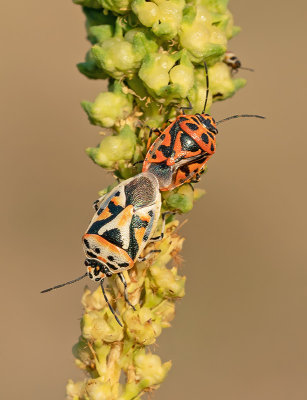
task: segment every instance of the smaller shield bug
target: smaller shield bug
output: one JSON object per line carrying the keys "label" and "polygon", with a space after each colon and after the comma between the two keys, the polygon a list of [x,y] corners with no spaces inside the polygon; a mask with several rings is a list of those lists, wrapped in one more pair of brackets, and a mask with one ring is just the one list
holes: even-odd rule
{"label": "smaller shield bug", "polygon": [[142,171],[154,174],[158,179],[161,191],[166,191],[171,190],[187,182],[198,182],[207,162],[215,152],[216,146],[217,125],[227,120],[244,117],[266,118],[259,115],[251,115],[247,114],[231,116],[217,122],[210,115],[205,113],[208,98],[209,88],[208,70],[205,62],[206,82],[206,97],[203,110],[201,114],[189,115],[184,114],[184,110],[193,109],[189,100],[189,107],[181,107],[182,113],[162,131],[154,130],[159,133],[156,139],[150,146],[151,137],[153,130],[150,131],[147,148],[148,150],[143,163]]}

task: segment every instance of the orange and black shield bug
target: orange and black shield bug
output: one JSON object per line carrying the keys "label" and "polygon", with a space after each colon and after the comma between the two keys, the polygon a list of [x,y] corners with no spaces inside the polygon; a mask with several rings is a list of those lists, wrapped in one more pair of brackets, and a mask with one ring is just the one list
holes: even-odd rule
{"label": "orange and black shield bug", "polygon": [[185,109],[192,109],[191,103],[188,107],[181,107],[182,113],[162,131],[155,130],[159,135],[155,141],[150,145],[150,141],[152,130],[150,132],[148,150],[143,165],[142,171],[154,174],[158,179],[161,191],[171,190],[187,182],[197,182],[207,163],[211,156],[215,153],[216,147],[216,134],[218,133],[217,126],[220,123],[230,119],[242,117],[250,117],[265,118],[258,115],[235,115],[216,122],[213,117],[205,113],[208,98],[209,88],[208,69],[205,63],[206,79],[206,96],[204,108],[201,114],[187,115],[184,112]]}
{"label": "orange and black shield bug", "polygon": [[85,264],[87,272],[79,278],[42,291],[44,293],[80,280],[87,276],[95,282],[100,282],[101,288],[106,301],[117,322],[121,324],[106,296],[103,285],[104,278],[117,274],[124,286],[124,294],[126,302],[133,307],[128,298],[126,281],[122,272],[133,267],[136,261],[144,261],[151,254],[160,250],[153,250],[142,258],[141,254],[147,243],[160,240],[164,237],[165,218],[166,212],[162,216],[163,220],[162,231],[159,236],[153,237],[160,214],[161,204],[161,196],[157,179],[153,174],[145,172],[122,182],[111,191],[94,203],[96,212],[82,238],[84,250],[86,257]]}

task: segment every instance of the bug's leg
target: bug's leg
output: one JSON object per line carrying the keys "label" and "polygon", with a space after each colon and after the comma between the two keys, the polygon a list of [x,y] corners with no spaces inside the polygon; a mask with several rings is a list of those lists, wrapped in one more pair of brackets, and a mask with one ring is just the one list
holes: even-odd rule
{"label": "bug's leg", "polygon": [[124,286],[124,295],[125,301],[126,301],[128,305],[132,307],[134,311],[136,310],[134,306],[130,303],[128,296],[127,289],[127,283],[123,274],[122,273],[118,273],[118,275],[120,279]]}
{"label": "bug's leg", "polygon": [[[201,177],[200,173],[198,173],[194,176],[196,177],[189,182],[192,183],[198,183],[200,181],[200,177]],[[194,188],[193,189],[194,191]]]}
{"label": "bug's leg", "polygon": [[99,208],[98,206],[99,202],[100,204],[101,202],[105,196],[105,195],[102,196],[98,198],[98,199],[93,202],[93,207],[95,210],[97,212]]}
{"label": "bug's leg", "polygon": [[192,183],[196,183],[192,181],[192,180],[186,183],[189,184],[193,192],[195,191],[195,189]]}
{"label": "bug's leg", "polygon": [[134,167],[139,164],[144,162],[144,160],[139,160],[141,161],[135,161],[137,162],[133,163],[133,167]]}
{"label": "bug's leg", "polygon": [[104,298],[111,312],[114,316],[119,325],[122,327],[122,325],[116,314],[107,297],[104,289],[103,282],[105,280],[101,279],[100,284]]}
{"label": "bug's leg", "polygon": [[144,257],[139,257],[137,261],[141,262],[145,261],[150,258],[153,253],[159,253],[162,251],[160,250],[152,250]]}
{"label": "bug's leg", "polygon": [[180,109],[183,115],[184,113],[185,115],[185,110],[191,110],[193,108],[191,103],[188,97],[186,98],[189,104],[189,106],[187,107],[180,107]]}
{"label": "bug's leg", "polygon": [[161,234],[159,236],[153,237],[150,240],[150,242],[153,242],[161,240],[164,238],[165,224],[166,220],[166,216],[169,214],[174,214],[174,213],[167,211],[162,214],[162,223]]}
{"label": "bug's leg", "polygon": [[151,144],[151,139],[153,132],[158,133],[160,135],[162,133],[158,128],[152,129],[154,128],[151,128],[149,133],[146,149],[146,151],[148,151]]}

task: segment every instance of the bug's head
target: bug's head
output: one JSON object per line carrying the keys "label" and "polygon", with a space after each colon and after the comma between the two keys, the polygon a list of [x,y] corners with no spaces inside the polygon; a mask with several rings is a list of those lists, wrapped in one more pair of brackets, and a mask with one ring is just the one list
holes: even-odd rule
{"label": "bug's head", "polygon": [[201,124],[210,132],[214,135],[218,134],[218,131],[216,126],[216,122],[214,118],[208,114],[204,113],[200,114],[196,114]]}
{"label": "bug's head", "polygon": [[84,263],[87,268],[87,273],[90,279],[91,279],[96,282],[98,282],[106,277],[112,276],[112,274],[106,265],[102,262],[96,259],[88,257],[89,258],[86,258]]}

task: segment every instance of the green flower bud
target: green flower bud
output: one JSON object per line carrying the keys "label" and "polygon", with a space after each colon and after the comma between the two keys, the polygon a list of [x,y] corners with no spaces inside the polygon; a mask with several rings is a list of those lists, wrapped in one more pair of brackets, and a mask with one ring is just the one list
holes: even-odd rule
{"label": "green flower bud", "polygon": [[238,89],[242,87],[246,84],[246,80],[241,78],[233,79],[232,78],[230,70],[224,62],[220,62],[212,66],[209,70],[210,89],[212,93],[214,100],[223,100],[227,98],[232,96]]}
{"label": "green flower bud", "polygon": [[105,79],[107,78],[107,74],[97,67],[97,65],[90,51],[86,54],[86,57],[85,62],[79,63],[78,62],[77,67],[79,71],[80,72],[87,77],[91,79]]}
{"label": "green flower bud", "polygon": [[137,376],[139,376],[142,384],[148,387],[159,385],[165,378],[172,365],[170,361],[166,362],[167,363],[162,364],[159,356],[148,353],[146,354],[144,348],[135,353],[134,359],[134,363],[136,371]]}
{"label": "green flower bud", "polygon": [[173,67],[170,71],[170,80],[172,83],[173,89],[179,97],[186,98],[188,93],[193,86],[194,82],[194,69],[193,65],[189,59],[185,50],[183,52],[180,60],[180,64]]}
{"label": "green flower bud", "polygon": [[193,190],[190,184],[185,184],[169,192],[163,192],[162,196],[165,200],[166,205],[168,209],[185,213],[190,212],[193,207],[193,201],[194,197]]}
{"label": "green flower bud", "polygon": [[113,36],[114,29],[113,27],[115,24],[116,19],[111,13],[105,14],[101,8],[97,10],[92,8],[83,7],[83,11],[86,16],[86,28],[88,36],[87,37],[89,41],[93,44],[106,39]]}
{"label": "green flower bud", "polygon": [[102,340],[108,343],[119,341],[123,339],[123,329],[118,323],[111,312],[107,306],[103,310],[99,311],[90,311],[85,313],[82,320],[82,334],[84,338],[92,342],[98,340]]}
{"label": "green flower bud", "polygon": [[185,5],[185,0],[155,0],[159,7],[159,20],[154,23],[152,27],[153,32],[158,36],[161,36],[169,40],[174,38],[177,34],[181,24],[182,18],[182,12]]}
{"label": "green flower bud", "polygon": [[103,189],[98,192],[99,197],[101,197],[105,195],[105,194],[110,192],[112,189],[118,185],[118,182],[114,182],[114,183],[110,185],[106,188]]}
{"label": "green flower bud", "polygon": [[163,300],[160,294],[159,295],[155,289],[154,291],[152,287],[151,287],[149,278],[145,278],[145,297],[144,306],[149,308],[152,309],[161,303],[162,299]]}
{"label": "green flower bud", "polygon": [[[79,341],[74,345],[72,350],[74,357],[78,359],[83,365],[83,370],[87,367],[92,365],[93,361],[93,355],[90,350],[87,344],[87,341],[81,336],[80,335]],[[81,365],[79,362],[79,367],[81,367]]]}
{"label": "green flower bud", "polygon": [[106,306],[106,303],[100,287],[99,285],[98,288],[93,292],[92,292],[87,288],[85,289],[82,297],[81,302],[86,311],[101,310]]}
{"label": "green flower bud", "polygon": [[171,326],[169,322],[174,319],[175,313],[175,305],[173,301],[165,300],[153,309],[154,314],[160,317],[161,319],[162,328],[166,328]]}
{"label": "green flower bud", "polygon": [[110,136],[106,136],[100,143],[99,147],[93,148],[89,148],[86,150],[88,155],[90,156],[95,163],[106,168],[114,168],[117,163],[121,161],[130,160],[133,156],[136,143],[136,137],[134,131],[127,125],[125,125],[118,134]]}
{"label": "green flower bud", "polygon": [[153,278],[155,284],[158,289],[158,294],[164,297],[176,298],[180,298],[184,296],[185,292],[184,287],[186,278],[182,277],[177,274],[177,268],[169,269],[165,267],[161,267],[154,264],[150,268],[150,272]]}
{"label": "green flower bud", "polygon": [[153,24],[159,20],[160,11],[158,6],[153,2],[147,2],[144,0],[134,0],[131,4],[132,11],[137,15],[140,21],[144,26],[149,27],[153,26]]}
{"label": "green flower bud", "polygon": [[130,308],[125,312],[123,317],[126,325],[126,331],[129,338],[134,341],[142,345],[148,345],[152,344],[156,341],[156,337],[160,335],[162,327],[159,319],[155,317],[155,316],[150,309],[146,307],[142,307],[135,311]]}
{"label": "green flower bud", "polygon": [[88,29],[90,42],[91,41],[93,44],[98,43],[102,43],[106,40],[111,38],[113,35],[114,28],[110,25],[101,25],[99,26],[93,26]]}
{"label": "green flower bud", "polygon": [[201,0],[200,3],[204,5],[211,13],[218,13],[222,14],[226,12],[227,10],[227,5],[229,1],[230,0]]}
{"label": "green flower bud", "polygon": [[140,65],[141,58],[134,50],[132,44],[126,41],[122,38],[115,37],[107,40],[100,45],[94,45],[92,48],[92,54],[97,64],[100,68],[104,70],[111,76],[117,79],[126,76],[133,74]]}
{"label": "green flower bud", "polygon": [[84,390],[85,383],[83,381],[74,383],[72,380],[69,380],[66,387],[67,397],[68,395],[68,400],[79,400],[81,397]]}
{"label": "green flower bud", "polygon": [[[158,45],[154,36],[154,35],[147,31],[141,28],[135,28],[137,29],[132,29],[128,31],[125,35],[125,40],[126,40],[133,45],[134,50],[143,58],[146,54],[156,52],[158,49]],[[148,4],[150,3],[145,3]]]}
{"label": "green flower bud", "polygon": [[94,379],[89,379],[86,386],[85,391],[85,396],[81,399],[88,400],[113,400],[118,397],[117,396],[117,387],[115,387],[108,382],[104,382],[102,378],[98,378]]}
{"label": "green flower bud", "polygon": [[[100,40],[100,44],[94,45],[91,50],[94,59],[95,59],[97,66],[106,72],[111,76],[117,79],[125,77],[132,78],[139,67],[141,61],[147,50],[148,45],[150,48],[149,40],[142,32],[136,32],[135,37],[131,34],[127,36],[130,41],[123,37],[123,28],[119,19],[117,19],[114,36],[106,39],[104,41]],[[156,49],[157,45],[152,41],[151,46]],[[106,33],[104,29],[103,34],[103,39]]]}
{"label": "green flower bud", "polygon": [[156,0],[153,2],[147,2],[144,0],[134,0],[131,5],[133,11],[138,17],[140,21],[144,26],[151,27],[156,36],[160,36],[168,40],[173,38],[177,35],[182,19],[182,11],[185,5],[185,0]]}
{"label": "green flower bud", "polygon": [[104,9],[113,11],[114,12],[117,14],[126,14],[127,11],[130,10],[130,6],[131,0],[97,0],[101,5]]}
{"label": "green flower bud", "polygon": [[141,67],[139,71],[139,76],[145,84],[149,90],[154,95],[160,96],[164,92],[167,87],[169,83],[169,72],[179,58],[181,53],[178,53],[171,55],[164,53],[148,54],[144,59]]}
{"label": "green flower bud", "polygon": [[98,95],[93,103],[84,100],[81,104],[83,108],[86,112],[91,123],[99,126],[108,128],[113,126],[121,120],[126,118],[132,111],[133,105],[132,101],[132,96],[129,94],[123,94],[120,84],[116,83],[114,86],[114,92],[103,92]]}
{"label": "green flower bud", "polygon": [[212,17],[208,10],[202,5],[197,5],[196,10],[196,16],[195,14],[195,10],[193,6],[189,6],[183,20],[181,30],[179,34],[181,46],[188,50],[192,61],[201,62],[205,60],[209,63],[212,62],[226,51],[227,38],[224,32],[213,25],[212,24]]}

